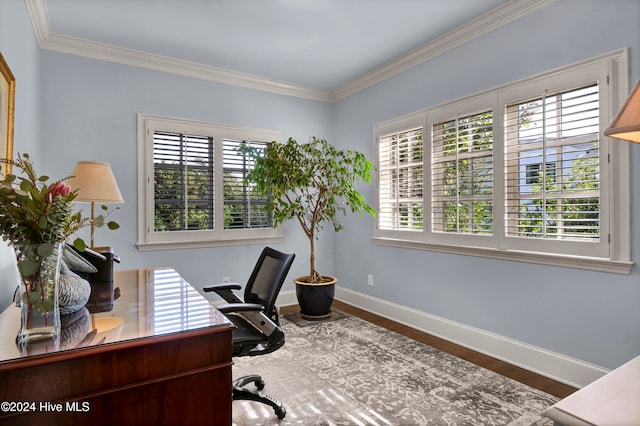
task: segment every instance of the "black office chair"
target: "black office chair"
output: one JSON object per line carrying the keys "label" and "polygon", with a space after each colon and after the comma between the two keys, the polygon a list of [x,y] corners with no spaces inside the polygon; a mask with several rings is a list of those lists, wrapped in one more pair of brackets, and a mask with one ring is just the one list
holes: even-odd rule
{"label": "black office chair", "polygon": [[[203,291],[216,293],[229,303],[216,306],[237,327],[233,332],[233,356],[253,356],[271,353],[284,345],[285,337],[280,323],[278,309],[274,304],[296,254],[286,254],[267,247],[262,252],[246,285],[244,292],[244,301],[237,297],[233,291],[242,289],[239,284],[222,284],[205,287]],[[260,375],[248,375],[236,379],[233,384],[233,400],[249,400],[256,401],[272,406],[279,419],[283,419],[287,413],[281,402],[261,392],[265,385]],[[247,389],[243,386],[253,382],[258,390]]]}

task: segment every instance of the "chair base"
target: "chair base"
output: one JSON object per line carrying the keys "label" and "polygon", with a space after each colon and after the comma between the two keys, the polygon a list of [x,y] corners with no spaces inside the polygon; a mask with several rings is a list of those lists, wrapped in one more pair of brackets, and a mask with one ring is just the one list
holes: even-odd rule
{"label": "chair base", "polygon": [[[283,419],[286,415],[286,409],[280,401],[270,396],[260,392],[265,386],[264,380],[258,375],[248,375],[236,379],[233,383],[233,400],[248,400],[255,401],[266,404],[272,407],[275,413],[279,419]],[[258,390],[246,389],[244,386],[253,382]]]}

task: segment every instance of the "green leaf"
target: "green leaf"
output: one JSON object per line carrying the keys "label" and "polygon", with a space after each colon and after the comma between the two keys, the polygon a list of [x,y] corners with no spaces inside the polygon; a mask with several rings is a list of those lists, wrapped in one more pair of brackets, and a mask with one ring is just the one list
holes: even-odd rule
{"label": "green leaf", "polygon": [[54,304],[53,300],[49,299],[43,301],[42,302],[39,307],[39,311],[42,313],[51,312],[54,310]]}
{"label": "green leaf", "polygon": [[86,248],[86,243],[80,238],[76,238],[73,243],[74,248],[81,252],[84,252]]}
{"label": "green leaf", "polygon": [[22,298],[23,302],[28,303],[30,302],[31,307],[32,306],[38,306],[40,303],[40,294],[36,291],[32,291],[34,292],[28,292],[23,294]]}
{"label": "green leaf", "polygon": [[108,229],[113,230],[119,229],[120,225],[117,222],[113,221],[109,221],[107,224]]}
{"label": "green leaf", "polygon": [[25,192],[29,192],[33,187],[33,185],[27,180],[22,180],[20,184],[20,189],[24,191]]}
{"label": "green leaf", "polygon": [[48,225],[48,220],[47,216],[44,216],[44,215],[40,217],[38,221],[38,226],[42,229],[46,229]]}
{"label": "green leaf", "polygon": [[30,260],[25,260],[17,263],[17,266],[20,273],[22,277],[28,277],[33,275],[37,272],[38,268],[38,263],[34,261]]}
{"label": "green leaf", "polygon": [[41,258],[47,257],[53,254],[54,250],[54,245],[52,244],[40,244],[37,249],[37,253]]}
{"label": "green leaf", "polygon": [[104,217],[103,215],[99,215],[95,217],[94,222],[95,226],[99,228],[103,226],[104,226]]}

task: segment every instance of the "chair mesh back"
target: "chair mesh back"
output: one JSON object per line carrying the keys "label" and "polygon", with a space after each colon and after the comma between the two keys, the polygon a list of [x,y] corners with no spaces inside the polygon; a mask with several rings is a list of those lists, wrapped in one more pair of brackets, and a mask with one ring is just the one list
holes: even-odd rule
{"label": "chair mesh back", "polygon": [[245,302],[250,303],[258,303],[265,306],[265,313],[271,314],[277,297],[295,256],[294,254],[285,254],[267,247],[263,251],[250,277],[245,290]]}

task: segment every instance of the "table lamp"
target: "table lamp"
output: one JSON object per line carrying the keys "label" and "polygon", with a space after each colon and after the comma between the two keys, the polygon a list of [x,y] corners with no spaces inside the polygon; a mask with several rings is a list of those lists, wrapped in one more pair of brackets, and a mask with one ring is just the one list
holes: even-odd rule
{"label": "table lamp", "polygon": [[640,143],[640,78],[625,102],[610,124],[608,128],[604,130],[603,135],[606,136],[638,143]]}
{"label": "table lamp", "polygon": [[79,161],[76,166],[72,174],[72,178],[67,181],[71,188],[77,191],[77,195],[74,201],[85,202],[91,202],[91,212],[90,223],[91,229],[90,246],[94,247],[95,218],[94,213],[95,203],[113,203],[117,204],[124,203],[123,199],[111,169],[109,163],[93,161]]}

